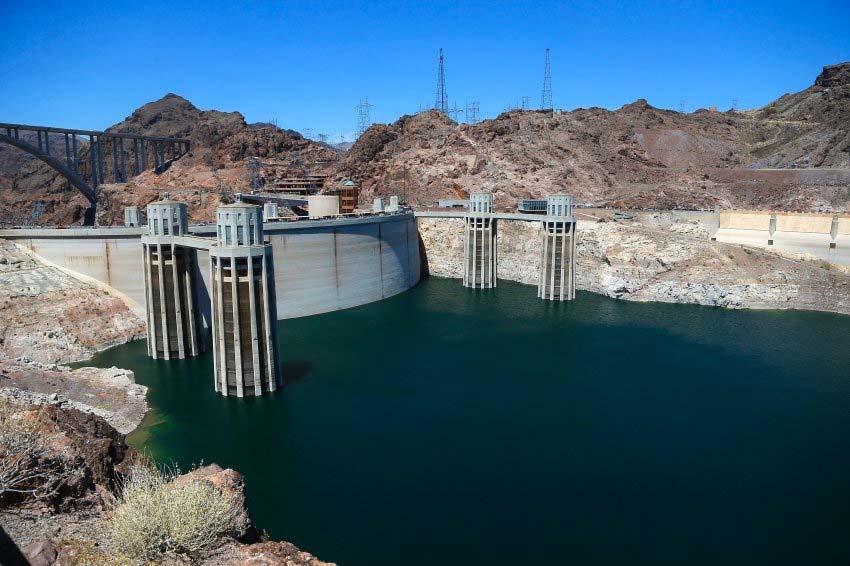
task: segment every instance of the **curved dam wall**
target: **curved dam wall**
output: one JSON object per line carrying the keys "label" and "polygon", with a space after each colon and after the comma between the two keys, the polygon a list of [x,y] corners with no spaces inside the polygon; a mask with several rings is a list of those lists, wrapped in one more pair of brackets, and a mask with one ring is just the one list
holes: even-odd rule
{"label": "curved dam wall", "polygon": [[[421,263],[417,225],[412,213],[327,220],[264,223],[265,236],[272,243],[278,319],[295,318],[357,306],[387,298],[415,286],[420,281]],[[136,312],[144,317],[145,298],[141,236],[144,230],[136,228],[77,228],[73,229],[26,229],[0,230],[0,236],[24,246],[50,263],[109,285],[129,298]],[[197,250],[198,270],[205,289],[199,289],[202,315],[209,320],[209,256],[206,250]],[[215,226],[192,226],[189,231],[198,236],[214,236]]]}

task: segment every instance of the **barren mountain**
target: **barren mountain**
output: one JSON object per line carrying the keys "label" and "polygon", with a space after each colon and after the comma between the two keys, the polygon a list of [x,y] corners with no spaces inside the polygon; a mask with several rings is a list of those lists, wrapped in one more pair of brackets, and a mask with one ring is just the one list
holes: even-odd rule
{"label": "barren mountain", "polygon": [[[158,174],[149,170],[125,183],[101,185],[97,218],[100,224],[121,223],[124,205],[146,205],[168,190],[174,198],[191,202],[194,219],[207,221],[222,198],[227,199],[232,193],[248,190],[250,178],[246,158],[257,157],[270,163],[261,169],[265,182],[280,177],[323,172],[340,154],[326,145],[312,142],[296,132],[265,124],[250,126],[239,112],[201,111],[184,98],[169,93],[161,99],[142,106],[123,121],[111,127],[106,131],[147,135],[183,137],[192,140],[190,153],[173,162],[167,170]],[[15,160],[11,171],[0,168],[0,223],[71,224],[80,223],[88,202],[48,165],[34,159]],[[88,176],[87,145],[80,149],[84,177]],[[105,158],[108,163],[111,155],[107,147]]]}
{"label": "barren mountain", "polygon": [[[359,138],[337,169],[337,177],[352,176],[362,181],[364,201],[375,195],[402,194],[413,204],[431,204],[441,197],[462,197],[475,190],[493,191],[501,205],[513,205],[517,198],[538,197],[557,192],[573,193],[581,203],[656,208],[766,207],[788,209],[847,210],[850,199],[850,171],[829,172],[829,168],[850,169],[850,63],[826,67],[811,88],[784,96],[762,109],[742,112],[702,110],[686,114],[652,107],[642,99],[611,112],[600,108],[580,109],[570,112],[512,111],[478,124],[458,124],[435,110],[407,116],[390,125],[374,125]],[[762,171],[775,168],[790,170],[773,173]]]}

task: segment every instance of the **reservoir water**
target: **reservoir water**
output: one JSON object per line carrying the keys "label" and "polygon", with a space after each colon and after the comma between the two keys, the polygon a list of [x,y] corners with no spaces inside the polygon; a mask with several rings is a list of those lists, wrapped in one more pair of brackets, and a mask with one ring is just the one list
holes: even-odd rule
{"label": "reservoir water", "polygon": [[582,292],[574,303],[554,304],[537,300],[534,287],[499,281],[499,289],[483,292],[464,289],[458,280],[431,279],[410,291],[383,302],[329,314],[281,322],[280,348],[287,385],[272,397],[256,399],[223,398],[213,391],[211,356],[172,362],[148,360],[143,342],[128,344],[97,355],[95,365],[129,367],[148,388],[153,411],[129,441],[161,462],[216,463],[239,470],[246,478],[250,509],[259,527],[328,561],[351,566],[454,564],[849,564],[850,553],[850,317],[813,312],[735,311],[695,306],[624,302]]}

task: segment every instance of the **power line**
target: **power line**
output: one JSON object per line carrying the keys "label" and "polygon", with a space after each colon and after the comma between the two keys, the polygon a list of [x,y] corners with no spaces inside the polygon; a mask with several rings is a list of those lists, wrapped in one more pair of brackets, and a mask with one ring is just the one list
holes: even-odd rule
{"label": "power line", "polygon": [[441,47],[439,51],[438,74],[435,107],[434,108],[448,115],[448,101],[446,92],[445,75],[443,50]]}
{"label": "power line", "polygon": [[542,94],[541,109],[545,110],[549,110],[553,109],[551,77],[551,70],[550,49],[546,47],[545,56],[545,64],[543,88]]}
{"label": "power line", "polygon": [[370,110],[371,104],[368,103],[368,99],[364,97],[356,107],[358,112],[357,137],[359,137],[371,126]]}

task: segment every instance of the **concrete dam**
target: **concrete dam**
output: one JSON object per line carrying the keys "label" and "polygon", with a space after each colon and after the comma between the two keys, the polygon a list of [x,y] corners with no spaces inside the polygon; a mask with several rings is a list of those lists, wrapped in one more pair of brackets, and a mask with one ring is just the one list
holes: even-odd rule
{"label": "concrete dam", "polygon": [[[272,247],[277,295],[277,319],[284,319],[312,315],[357,306],[392,296],[417,285],[421,272],[418,232],[413,212],[360,217],[263,223],[264,232]],[[52,264],[108,285],[126,296],[137,314],[144,317],[146,300],[141,237],[148,231],[141,227],[110,227],[106,228],[0,230],[0,237],[15,241]],[[209,248],[197,250],[198,292],[204,317],[209,320],[210,297]],[[216,236],[216,225],[197,225],[188,227],[190,237],[199,240]]]}
{"label": "concrete dam", "polygon": [[[148,356],[155,359],[182,359],[198,356],[212,343],[215,390],[226,396],[261,396],[283,386],[276,320],[310,315],[362,305],[396,295],[416,285],[421,277],[423,257],[414,213],[395,207],[388,213],[264,223],[262,207],[239,200],[217,208],[215,225],[189,226],[187,204],[164,199],[147,205],[147,228],[142,229],[137,208],[125,209],[125,227],[85,229],[21,229],[0,231],[0,237],[14,240],[53,265],[105,285],[121,294],[146,320]],[[495,214],[492,193],[472,194],[464,226],[464,286],[479,289],[495,288],[498,279],[497,226],[499,219],[541,222],[543,229],[540,245],[542,254],[537,297],[554,302],[575,299],[575,220],[572,214],[572,196],[552,195],[545,200],[545,215]]]}

